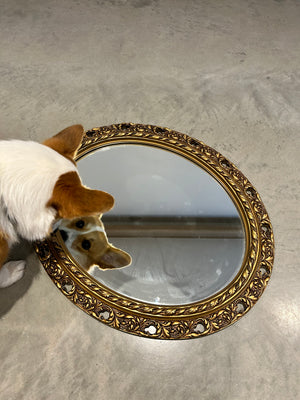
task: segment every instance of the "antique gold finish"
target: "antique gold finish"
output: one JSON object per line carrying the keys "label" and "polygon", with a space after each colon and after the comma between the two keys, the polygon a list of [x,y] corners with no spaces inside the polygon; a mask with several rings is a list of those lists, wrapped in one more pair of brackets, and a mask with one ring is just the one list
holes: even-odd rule
{"label": "antique gold finish", "polygon": [[68,253],[59,234],[53,234],[49,239],[35,243],[35,249],[39,258],[50,277],[63,294],[79,307],[90,315],[114,328],[136,335],[160,339],[185,339],[203,336],[219,331],[240,319],[256,302],[263,292],[270,278],[274,257],[274,244],[272,228],[268,215],[258,193],[245,176],[227,159],[218,152],[199,141],[184,134],[164,128],[148,125],[126,123],[97,128],[87,131],[77,156],[77,160],[102,147],[118,144],[140,144],[164,148],[186,158],[201,167],[214,177],[226,190],[238,209],[244,225],[246,245],[245,257],[239,272],[226,288],[205,300],[185,305],[167,306],[144,303],[121,295],[106,287],[85,272]]}

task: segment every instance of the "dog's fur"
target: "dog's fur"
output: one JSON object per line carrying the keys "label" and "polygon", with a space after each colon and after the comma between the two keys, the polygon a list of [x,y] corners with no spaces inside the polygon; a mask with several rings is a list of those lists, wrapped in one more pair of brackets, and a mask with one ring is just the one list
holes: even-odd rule
{"label": "dog's fur", "polygon": [[113,207],[114,201],[113,197],[107,193],[86,188],[81,183],[74,160],[74,158],[83,138],[84,130],[81,125],[74,125],[62,131],[42,144],[30,141],[11,140],[5,141],[0,141],[0,287],[8,287],[22,277],[25,266],[25,261],[12,261],[5,263],[11,246],[21,237],[30,241],[43,239],[50,233],[54,222],[58,218],[72,218],[100,214],[108,211]]}
{"label": "dog's fur", "polygon": [[67,248],[81,267],[90,272],[95,267],[103,270],[108,269],[112,269],[125,267],[131,265],[131,258],[129,254],[122,250],[117,248],[108,242],[108,241],[104,226],[100,216],[90,216],[88,217],[83,217],[70,220],[64,219],[59,222],[58,228]]}

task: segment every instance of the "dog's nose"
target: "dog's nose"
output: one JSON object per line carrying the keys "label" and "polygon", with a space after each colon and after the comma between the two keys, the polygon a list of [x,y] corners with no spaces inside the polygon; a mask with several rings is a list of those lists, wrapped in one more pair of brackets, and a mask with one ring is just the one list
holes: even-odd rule
{"label": "dog's nose", "polygon": [[68,238],[68,233],[64,230],[60,230],[60,233],[62,238],[64,242],[66,242]]}

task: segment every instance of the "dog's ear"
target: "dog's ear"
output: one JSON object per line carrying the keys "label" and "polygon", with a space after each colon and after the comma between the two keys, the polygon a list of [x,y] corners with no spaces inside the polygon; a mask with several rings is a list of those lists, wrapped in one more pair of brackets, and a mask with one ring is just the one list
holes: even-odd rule
{"label": "dog's ear", "polygon": [[82,186],[79,176],[74,170],[65,174],[61,175],[54,188],[51,199],[48,201],[47,206],[56,209],[58,218],[70,219],[80,217],[102,214],[110,210],[114,204],[114,197],[104,191],[92,190]]}
{"label": "dog's ear", "polygon": [[81,144],[84,133],[84,129],[82,125],[73,125],[63,130],[56,135],[50,138],[43,142],[43,144],[51,148],[59,153],[64,156],[70,159],[74,159],[76,155],[77,151]]}
{"label": "dog's ear", "polygon": [[102,254],[97,262],[97,266],[98,265],[100,269],[109,269],[120,268],[128,266],[131,264],[132,260],[130,255],[124,251],[114,247],[115,246],[109,245],[106,251]]}

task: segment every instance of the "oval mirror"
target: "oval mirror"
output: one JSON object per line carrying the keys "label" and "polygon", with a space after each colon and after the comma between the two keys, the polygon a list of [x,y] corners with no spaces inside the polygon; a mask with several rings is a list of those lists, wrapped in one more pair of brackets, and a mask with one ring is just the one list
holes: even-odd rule
{"label": "oval mirror", "polygon": [[78,170],[84,184],[91,188],[107,191],[115,197],[115,207],[108,213],[102,216],[59,221],[50,239],[36,243],[36,251],[46,270],[56,285],[66,296],[87,313],[111,326],[126,332],[148,337],[167,339],[193,338],[215,332],[233,323],[248,311],[260,296],[269,279],[273,261],[273,236],[270,221],[258,194],[251,184],[233,164],[216,151],[191,137],[164,128],[134,124],[120,124],[107,127],[96,128],[87,132],[77,156]]}

